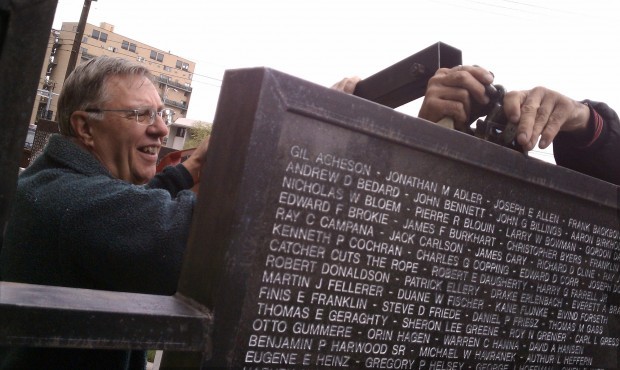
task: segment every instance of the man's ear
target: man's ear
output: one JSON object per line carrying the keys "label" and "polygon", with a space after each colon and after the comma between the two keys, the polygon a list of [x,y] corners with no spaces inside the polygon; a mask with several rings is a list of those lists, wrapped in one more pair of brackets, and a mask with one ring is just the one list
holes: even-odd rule
{"label": "man's ear", "polygon": [[70,123],[73,130],[77,138],[83,145],[92,149],[94,142],[92,131],[92,127],[89,121],[89,117],[87,112],[77,111],[73,112],[70,118]]}

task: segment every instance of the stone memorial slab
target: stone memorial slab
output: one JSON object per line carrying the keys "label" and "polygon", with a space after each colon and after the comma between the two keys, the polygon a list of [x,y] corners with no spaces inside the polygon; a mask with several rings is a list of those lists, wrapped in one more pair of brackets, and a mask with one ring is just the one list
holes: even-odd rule
{"label": "stone memorial slab", "polygon": [[399,113],[379,104],[331,90],[270,69],[259,68],[228,71],[225,75],[189,245],[178,291],[213,309],[212,356],[206,367],[245,369],[282,368],[507,369],[618,368],[620,299],[620,248],[618,244],[618,187],[535,159],[512,150]]}

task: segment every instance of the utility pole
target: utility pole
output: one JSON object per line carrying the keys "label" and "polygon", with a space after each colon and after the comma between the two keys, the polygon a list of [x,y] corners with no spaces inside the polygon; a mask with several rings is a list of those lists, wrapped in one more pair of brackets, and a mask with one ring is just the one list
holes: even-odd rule
{"label": "utility pole", "polygon": [[88,16],[90,8],[91,2],[96,0],[84,0],[84,3],[81,15],[76,32],[76,34],[71,52],[65,77],[65,81],[74,69],[77,63],[77,58],[80,50],[79,50],[83,36],[84,31]]}

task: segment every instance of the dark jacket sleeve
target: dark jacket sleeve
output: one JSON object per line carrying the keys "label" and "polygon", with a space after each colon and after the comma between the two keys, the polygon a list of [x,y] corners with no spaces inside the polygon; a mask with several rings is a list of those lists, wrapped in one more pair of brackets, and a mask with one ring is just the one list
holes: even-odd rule
{"label": "dark jacket sleeve", "polygon": [[620,186],[620,119],[614,110],[604,103],[586,100],[585,102],[600,115],[603,120],[602,128],[599,136],[593,143],[589,143],[594,134],[594,124],[590,124],[590,131],[584,135],[578,136],[563,132],[559,133],[553,143],[555,161],[559,165]]}
{"label": "dark jacket sleeve", "polygon": [[182,164],[177,164],[179,165],[165,167],[163,171],[155,176],[146,186],[153,189],[164,189],[169,191],[172,197],[176,197],[179,191],[190,189],[192,188],[194,184],[192,175],[189,172]]}

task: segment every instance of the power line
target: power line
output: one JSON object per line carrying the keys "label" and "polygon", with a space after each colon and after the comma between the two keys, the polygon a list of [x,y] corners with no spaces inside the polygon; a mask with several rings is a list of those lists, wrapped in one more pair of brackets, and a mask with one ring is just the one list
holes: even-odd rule
{"label": "power line", "polygon": [[[602,18],[599,13],[591,13],[576,12],[566,8],[566,2],[561,2],[562,7],[556,7],[554,8],[538,4],[534,4],[521,1],[513,0],[499,0],[506,3],[516,4],[518,5],[546,11],[550,12],[554,16],[561,14],[582,17]],[[580,10],[582,7],[580,5]]]}
{"label": "power line", "polygon": [[[194,72],[191,72],[192,76],[190,81],[204,84],[217,87],[219,87],[222,85],[217,85],[211,84],[207,82],[194,79],[194,77],[199,77],[222,83],[222,79]],[[83,42],[82,45],[93,46],[91,47],[100,48],[110,51],[112,53],[132,58],[132,59],[141,55],[136,54],[128,54],[117,50],[121,48],[114,47],[117,51],[112,51],[106,48],[101,45],[95,45],[88,42]],[[148,58],[149,59],[148,62],[157,66],[175,68]],[[58,46],[57,51],[71,52],[71,50],[63,48],[62,46]],[[167,77],[178,77],[173,75],[167,74],[165,71],[160,74]],[[67,44],[59,44],[62,45],[69,45]],[[65,40],[71,40],[69,39],[62,39]],[[147,58],[143,57],[146,61]],[[52,43],[48,48],[51,47]]]}
{"label": "power line", "polygon": [[[199,77],[208,79],[213,80],[217,82],[222,82],[222,80],[214,77],[208,76],[193,72],[192,74],[193,78],[189,80],[193,83],[198,83],[216,87],[221,87],[221,84],[217,85],[210,83],[206,81],[202,81],[199,79],[194,79],[194,77]],[[122,53],[120,52],[110,51],[111,53],[129,57],[133,58],[135,56],[128,54]],[[152,64],[157,65],[164,67],[167,65],[160,63],[156,61],[151,61],[150,58],[147,62]],[[178,77],[173,75],[168,74],[164,72],[160,73],[161,76],[170,77]],[[88,44],[87,42],[82,44],[90,46],[99,47],[96,45]],[[57,50],[64,51],[70,51],[59,47]],[[106,48],[103,49],[107,50]]]}
{"label": "power line", "polygon": [[[456,7],[472,11],[484,12],[490,14],[502,16],[509,18],[527,19],[531,19],[531,16],[541,16],[541,17],[557,19],[562,16],[585,17],[610,21],[616,21],[619,17],[610,17],[609,14],[603,14],[597,9],[597,13],[591,12],[587,13],[574,11],[567,9],[566,2],[562,2],[560,7],[551,7],[514,0],[487,1],[481,0],[461,0],[457,1],[443,0],[425,0],[428,2],[444,4],[452,7]],[[609,2],[609,4],[614,4],[614,2]]]}
{"label": "power line", "polygon": [[[192,76],[197,76],[216,81],[221,83],[222,79],[194,72],[192,72]],[[113,40],[105,41],[106,45],[108,43],[119,46],[112,46],[117,49],[126,50],[121,47],[122,42],[117,41]],[[137,53],[133,54],[128,54],[124,52],[118,51],[111,51],[114,53],[125,56],[133,58],[137,56],[142,56]],[[149,63],[150,63],[164,67],[168,67],[175,68],[159,62],[148,57]],[[73,39],[69,38],[59,38],[59,45],[67,45],[63,42],[73,42]],[[155,48],[156,50],[164,52],[168,55],[176,57],[182,59],[186,59],[174,54],[165,52],[163,49]],[[95,47],[100,47],[106,49],[103,45],[96,45],[92,44],[88,42],[82,42],[82,44]],[[144,51],[150,51],[154,49],[135,45],[138,49],[142,49]],[[63,30],[62,31],[67,33],[76,34],[76,31]],[[48,43],[48,48],[51,48],[54,42]],[[175,77],[164,73],[162,74],[166,76]],[[216,86],[216,85],[205,83],[206,85]],[[88,36],[88,40],[92,40],[92,37]],[[60,49],[58,50],[67,51],[66,49]],[[133,41],[139,42],[139,41],[131,39]],[[144,56],[145,60],[147,57]],[[194,81],[192,78],[192,82]]]}

